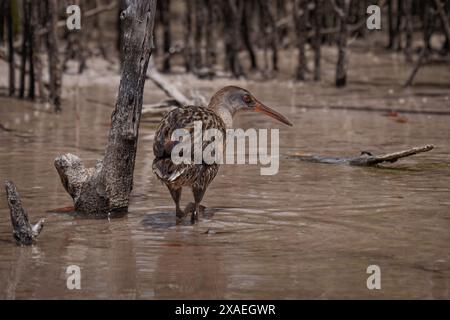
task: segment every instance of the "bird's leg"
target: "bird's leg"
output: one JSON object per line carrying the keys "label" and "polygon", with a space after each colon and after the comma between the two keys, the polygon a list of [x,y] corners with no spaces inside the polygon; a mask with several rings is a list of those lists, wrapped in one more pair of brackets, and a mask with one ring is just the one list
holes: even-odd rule
{"label": "bird's leg", "polygon": [[[193,214],[195,210],[195,206],[196,207],[194,202],[189,202],[191,203],[188,203],[184,210],[185,216],[187,216],[189,214]],[[206,208],[202,205],[199,205],[199,212],[202,213],[203,213]]]}
{"label": "bird's leg", "polygon": [[194,221],[198,221],[199,213],[200,215],[201,210],[204,210],[204,207],[200,205],[200,203],[202,200],[206,190],[206,187],[199,188],[193,187],[194,202],[195,200],[194,206],[191,217],[191,221],[194,222]]}
{"label": "bird's leg", "polygon": [[174,201],[176,205],[176,216],[179,218],[181,218],[185,216],[185,214],[181,208],[180,207],[180,203],[182,188],[178,188],[178,189],[172,187],[168,185],[167,186]]}

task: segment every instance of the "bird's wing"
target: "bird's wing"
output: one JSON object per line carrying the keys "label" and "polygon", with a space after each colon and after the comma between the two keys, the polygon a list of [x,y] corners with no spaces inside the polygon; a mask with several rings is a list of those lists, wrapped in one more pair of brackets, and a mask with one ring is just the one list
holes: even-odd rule
{"label": "bird's wing", "polygon": [[[205,129],[217,128],[225,133],[225,126],[219,117],[207,108],[194,106],[188,106],[171,110],[161,121],[156,132],[153,148],[154,154],[156,158],[170,158],[173,147],[179,142],[175,141],[172,141],[172,135],[175,130],[180,129],[186,129],[191,135],[191,143],[194,144],[194,127],[196,121],[202,121],[202,135]],[[203,148],[206,148],[207,142],[203,142]]]}

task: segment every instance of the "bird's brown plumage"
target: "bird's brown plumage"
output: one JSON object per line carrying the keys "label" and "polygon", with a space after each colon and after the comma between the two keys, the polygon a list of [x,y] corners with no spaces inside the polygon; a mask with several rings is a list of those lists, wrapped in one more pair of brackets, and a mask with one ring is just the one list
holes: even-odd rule
{"label": "bird's brown plumage", "polygon": [[[185,106],[173,110],[166,115],[161,121],[156,131],[153,149],[155,157],[153,164],[153,171],[162,182],[169,184],[175,188],[186,186],[208,186],[216,175],[219,168],[219,164],[174,164],[171,159],[172,150],[175,144],[171,139],[173,132],[178,129],[185,129],[191,132],[193,138],[194,121],[202,121],[202,133],[208,129],[214,128],[222,131],[225,137],[226,130],[225,125],[220,117],[208,108],[197,106]],[[208,145],[209,141],[203,141],[203,149]],[[193,145],[194,139],[192,138],[192,156],[193,158]]]}

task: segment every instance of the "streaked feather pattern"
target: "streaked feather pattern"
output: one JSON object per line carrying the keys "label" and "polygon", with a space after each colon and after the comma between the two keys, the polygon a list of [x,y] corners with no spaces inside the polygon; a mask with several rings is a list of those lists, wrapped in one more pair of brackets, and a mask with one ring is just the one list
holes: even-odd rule
{"label": "streaked feather pattern", "polygon": [[[202,133],[208,129],[215,128],[222,131],[225,138],[226,129],[225,125],[221,118],[208,108],[197,106],[185,106],[170,111],[161,121],[155,135],[155,139],[153,147],[155,158],[153,162],[153,171],[162,182],[175,188],[186,186],[201,187],[207,187],[216,175],[219,169],[219,165],[215,164],[209,165],[205,163],[199,164],[174,164],[171,159],[171,152],[176,143],[171,140],[172,133],[177,129],[185,128],[191,132],[192,148],[192,158],[193,156],[193,146],[194,140],[193,135],[194,121],[202,121]],[[209,141],[203,141],[202,150],[209,144]]]}

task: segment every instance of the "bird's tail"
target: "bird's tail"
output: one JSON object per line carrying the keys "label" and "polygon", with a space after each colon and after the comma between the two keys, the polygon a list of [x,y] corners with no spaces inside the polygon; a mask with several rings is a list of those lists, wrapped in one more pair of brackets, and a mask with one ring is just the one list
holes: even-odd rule
{"label": "bird's tail", "polygon": [[173,182],[177,179],[184,173],[185,169],[183,166],[178,166],[172,163],[171,159],[165,158],[167,159],[155,159],[153,163],[152,168],[154,173],[158,178],[164,182],[168,182],[169,183]]}

